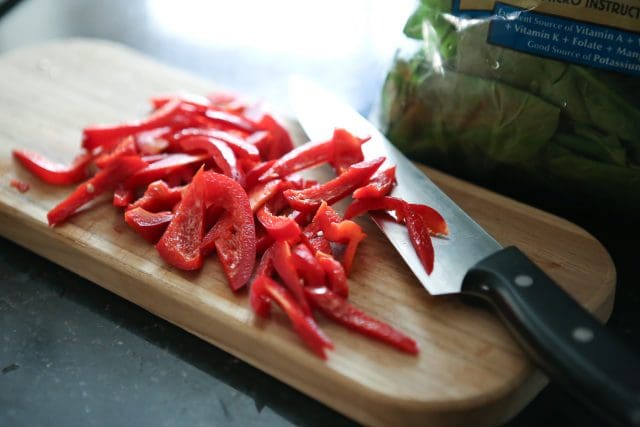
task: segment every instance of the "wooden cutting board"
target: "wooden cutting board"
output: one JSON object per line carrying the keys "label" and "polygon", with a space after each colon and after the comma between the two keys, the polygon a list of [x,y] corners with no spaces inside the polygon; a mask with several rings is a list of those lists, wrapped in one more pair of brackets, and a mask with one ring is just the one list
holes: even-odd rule
{"label": "wooden cutting board", "polygon": [[[62,162],[68,162],[79,150],[81,127],[93,123],[111,123],[143,116],[150,110],[146,100],[153,94],[184,91],[206,94],[214,85],[157,63],[123,46],[96,40],[66,40],[15,51],[0,57],[0,234],[77,273],[244,360],[360,422],[373,425],[487,425],[503,422],[513,416],[539,392],[546,382],[491,312],[466,304],[456,297],[429,297],[391,247],[368,219],[359,220],[369,237],[361,246],[350,281],[352,302],[415,337],[422,348],[418,357],[406,355],[335,326],[321,317],[318,322],[336,344],[327,361],[320,360],[302,346],[280,313],[267,323],[256,319],[249,308],[246,293],[232,294],[224,280],[218,262],[213,257],[200,272],[186,273],[167,267],[149,245],[127,228],[120,213],[107,200],[76,216],[62,227],[50,228],[46,223],[45,213],[72,190],[39,183],[11,158],[11,148],[30,147]],[[566,290],[604,321],[612,310],[616,272],[607,251],[587,232],[561,219],[426,168],[425,172],[503,245],[517,244]],[[30,191],[21,194],[8,184],[15,178],[31,183]]]}

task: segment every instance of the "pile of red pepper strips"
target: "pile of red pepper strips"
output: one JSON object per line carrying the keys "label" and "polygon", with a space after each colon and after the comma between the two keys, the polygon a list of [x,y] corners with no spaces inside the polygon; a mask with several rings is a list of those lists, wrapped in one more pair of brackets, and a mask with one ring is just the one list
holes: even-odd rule
{"label": "pile of red pepper strips", "polygon": [[[443,218],[433,209],[388,196],[395,183],[395,166],[381,168],[385,158],[365,159],[361,147],[366,141],[338,128],[330,140],[311,142],[294,148],[288,132],[268,113],[229,94],[217,93],[207,96],[160,96],[152,98],[153,113],[143,120],[111,126],[91,126],[83,130],[82,153],[69,166],[56,163],[31,150],[14,150],[14,156],[29,170],[48,184],[65,185],[82,182],[70,195],[47,214],[49,225],[56,226],[101,194],[113,191],[113,204],[124,209],[124,221],[145,239],[156,246],[159,254],[168,264],[183,270],[200,269],[207,254],[216,253],[232,291],[237,291],[248,284],[250,305],[257,315],[268,318],[272,300],[287,314],[298,337],[318,356],[326,358],[325,350],[334,346],[314,320],[314,309],[346,327],[411,354],[419,352],[416,342],[387,324],[366,314],[347,301],[349,290],[347,279],[359,244],[366,236],[359,225],[350,219],[371,210],[393,212],[397,221],[406,224],[412,242],[426,270],[432,272],[434,259],[431,235],[447,235],[447,227]],[[338,176],[324,183],[304,179],[297,172],[328,163]],[[354,199],[343,217],[330,206],[349,195]]]}

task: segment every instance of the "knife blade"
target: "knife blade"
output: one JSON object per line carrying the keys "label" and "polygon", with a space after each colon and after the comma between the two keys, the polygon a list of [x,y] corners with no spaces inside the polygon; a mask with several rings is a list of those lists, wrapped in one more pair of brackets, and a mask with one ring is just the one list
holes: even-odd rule
{"label": "knife blade", "polygon": [[518,249],[514,247],[504,248],[474,221],[397,149],[393,146],[375,126],[344,102],[317,84],[298,76],[290,78],[289,96],[295,117],[311,140],[329,139],[335,128],[343,128],[359,136],[370,136],[370,140],[362,145],[366,159],[384,155],[390,164],[396,164],[396,184],[391,195],[415,203],[427,204],[440,212],[449,225],[449,237],[434,239],[435,261],[433,272],[428,275],[411,246],[406,228],[383,216],[370,215],[410,268],[419,282],[432,295],[459,293],[480,298],[490,303],[530,356],[552,379],[562,385],[589,408],[611,422],[623,425],[640,425],[640,359],[576,302]]}

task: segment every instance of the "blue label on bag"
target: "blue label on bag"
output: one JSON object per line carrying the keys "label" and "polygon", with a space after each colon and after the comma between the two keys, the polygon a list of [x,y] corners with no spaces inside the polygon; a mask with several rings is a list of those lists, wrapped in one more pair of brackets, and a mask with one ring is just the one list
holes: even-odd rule
{"label": "blue label on bag", "polygon": [[640,35],[632,32],[545,14],[529,11],[518,7],[496,2],[489,31],[488,43],[536,55],[633,75],[640,76]]}

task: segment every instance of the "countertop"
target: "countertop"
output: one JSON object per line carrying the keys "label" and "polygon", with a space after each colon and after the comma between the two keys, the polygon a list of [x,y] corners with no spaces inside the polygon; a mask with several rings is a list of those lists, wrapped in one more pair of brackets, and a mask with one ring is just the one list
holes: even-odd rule
{"label": "countertop", "polygon": [[[236,425],[269,426],[351,426],[354,422],[239,360],[130,303],[0,237],[0,426],[94,425],[183,426]],[[277,108],[287,108],[284,99],[287,76],[293,72],[304,74],[333,89],[364,114],[373,106],[404,21],[414,3],[410,1],[388,2],[364,1],[343,2],[253,1],[162,1],[0,0],[0,53],[36,42],[65,37],[98,37],[124,43],[166,64],[192,72],[227,88],[266,99]],[[617,298],[609,327],[640,354],[640,276],[635,245],[639,233],[630,220],[594,218],[586,208],[570,208],[540,195],[509,194],[566,218],[588,230],[605,245],[615,262],[618,274]],[[588,426],[601,425],[559,388],[551,383],[509,426],[536,426],[551,423]]]}

